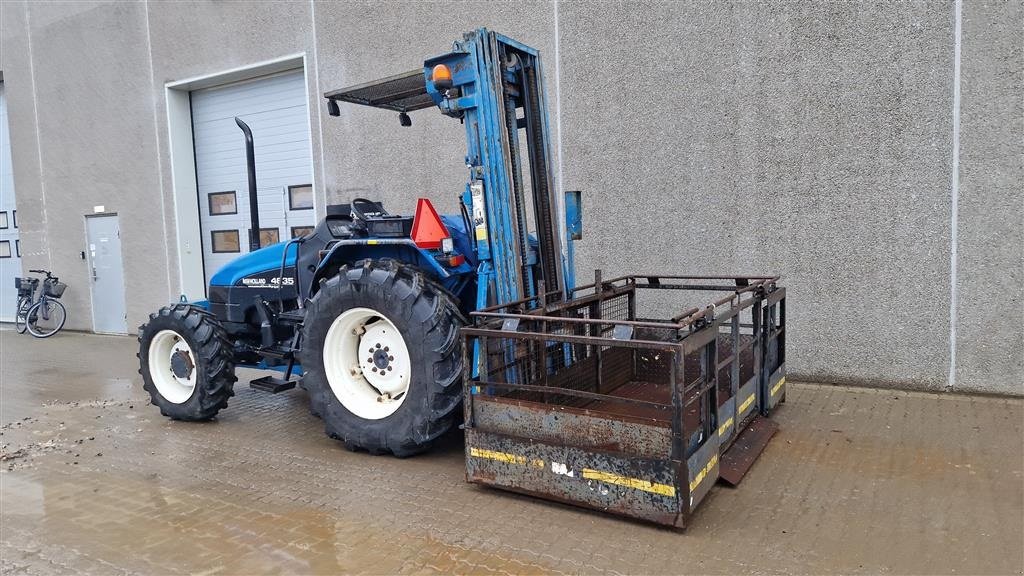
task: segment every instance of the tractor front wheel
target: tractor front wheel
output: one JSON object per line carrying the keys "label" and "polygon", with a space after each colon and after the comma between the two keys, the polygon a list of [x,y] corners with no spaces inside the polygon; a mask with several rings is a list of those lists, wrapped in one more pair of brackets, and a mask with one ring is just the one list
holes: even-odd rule
{"label": "tractor front wheel", "polygon": [[230,342],[225,331],[214,316],[202,308],[187,304],[176,304],[162,308],[158,313],[150,314],[150,321],[139,328],[139,350],[140,370],[146,390],[163,415],[177,420],[196,421],[207,420],[215,416],[233,394],[233,385],[236,380]]}
{"label": "tractor front wheel", "polygon": [[349,449],[406,456],[428,449],[432,442],[452,427],[461,398],[461,344],[457,333],[462,324],[457,307],[446,292],[415,269],[389,260],[366,262],[341,269],[338,274],[323,283],[307,308],[301,363],[306,372],[304,378],[314,413],[321,414],[328,435],[343,441]]}

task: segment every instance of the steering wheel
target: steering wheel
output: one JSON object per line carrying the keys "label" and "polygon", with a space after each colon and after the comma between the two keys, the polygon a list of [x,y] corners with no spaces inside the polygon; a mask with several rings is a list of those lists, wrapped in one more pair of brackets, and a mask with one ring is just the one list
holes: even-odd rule
{"label": "steering wheel", "polygon": [[354,217],[360,220],[366,221],[367,217],[363,211],[359,206],[360,204],[367,205],[367,209],[375,212],[379,211],[381,215],[388,215],[388,212],[381,206],[375,202],[364,198],[355,198],[351,201],[350,208]]}

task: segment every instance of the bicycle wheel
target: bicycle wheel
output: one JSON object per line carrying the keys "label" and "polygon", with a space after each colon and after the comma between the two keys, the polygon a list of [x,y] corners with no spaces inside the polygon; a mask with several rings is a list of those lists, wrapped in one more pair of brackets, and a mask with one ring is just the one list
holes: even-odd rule
{"label": "bicycle wheel", "polygon": [[47,298],[36,303],[29,309],[26,322],[29,333],[38,338],[45,338],[53,335],[62,328],[66,320],[66,310],[63,304],[58,301]]}
{"label": "bicycle wheel", "polygon": [[32,298],[22,297],[19,298],[16,310],[15,327],[18,333],[21,334],[25,333],[27,326],[27,322],[28,312],[32,305]]}

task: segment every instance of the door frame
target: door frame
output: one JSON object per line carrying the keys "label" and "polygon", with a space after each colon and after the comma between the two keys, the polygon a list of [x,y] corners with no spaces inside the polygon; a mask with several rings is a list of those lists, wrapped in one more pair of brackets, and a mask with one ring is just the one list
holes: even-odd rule
{"label": "door frame", "polygon": [[[164,87],[166,101],[171,181],[173,192],[180,295],[191,301],[205,299],[208,283],[205,274],[195,154],[192,125],[191,91],[223,85],[286,71],[302,69],[305,87],[310,148],[309,153],[313,163],[314,222],[323,209],[324,198],[316,193],[322,183],[318,182],[316,159],[313,148],[313,106],[319,105],[319,98],[312,102],[310,98],[310,74],[305,51],[227,70],[166,83]],[[319,120],[319,106],[316,111]]]}
{"label": "door frame", "polygon": [[123,332],[109,332],[97,330],[97,324],[96,320],[97,308],[95,298],[95,288],[92,276],[93,261],[90,248],[89,220],[104,217],[117,217],[118,233],[120,240],[120,221],[118,212],[99,212],[84,215],[83,223],[84,227],[86,248],[87,281],[89,286],[90,300],[90,308],[93,333],[111,335],[128,335],[127,320],[127,291],[125,281],[124,254],[123,243],[119,242],[121,267],[121,277],[125,328]]}

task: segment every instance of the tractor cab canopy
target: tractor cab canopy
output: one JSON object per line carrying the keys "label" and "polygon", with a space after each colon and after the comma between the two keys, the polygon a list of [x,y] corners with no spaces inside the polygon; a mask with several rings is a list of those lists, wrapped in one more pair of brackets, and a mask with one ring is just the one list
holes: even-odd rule
{"label": "tractor cab canopy", "polygon": [[395,111],[401,114],[435,106],[435,102],[427,91],[424,72],[422,67],[408,72],[354,86],[325,93],[328,104],[329,113],[333,116],[339,116],[338,102],[347,102]]}

